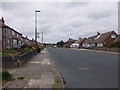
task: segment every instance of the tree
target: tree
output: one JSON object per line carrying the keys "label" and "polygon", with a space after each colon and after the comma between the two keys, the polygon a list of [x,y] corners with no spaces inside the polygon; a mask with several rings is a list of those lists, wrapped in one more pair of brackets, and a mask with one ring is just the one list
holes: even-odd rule
{"label": "tree", "polygon": [[57,42],[57,46],[59,47],[63,47],[65,43],[63,42],[65,41],[60,40],[62,41]]}

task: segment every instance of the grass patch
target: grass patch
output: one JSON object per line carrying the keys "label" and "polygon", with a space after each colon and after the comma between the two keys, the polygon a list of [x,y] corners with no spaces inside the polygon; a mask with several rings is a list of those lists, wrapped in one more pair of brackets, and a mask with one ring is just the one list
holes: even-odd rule
{"label": "grass patch", "polygon": [[58,79],[54,81],[58,83],[62,82],[62,80]]}
{"label": "grass patch", "polygon": [[13,80],[13,76],[7,71],[2,71],[2,81],[9,81]]}

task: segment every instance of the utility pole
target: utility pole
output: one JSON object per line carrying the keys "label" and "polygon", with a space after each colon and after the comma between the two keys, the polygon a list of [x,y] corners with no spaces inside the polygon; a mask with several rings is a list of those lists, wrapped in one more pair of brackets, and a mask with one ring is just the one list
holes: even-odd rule
{"label": "utility pole", "polygon": [[42,35],[42,45],[43,43],[43,32],[41,33]]}

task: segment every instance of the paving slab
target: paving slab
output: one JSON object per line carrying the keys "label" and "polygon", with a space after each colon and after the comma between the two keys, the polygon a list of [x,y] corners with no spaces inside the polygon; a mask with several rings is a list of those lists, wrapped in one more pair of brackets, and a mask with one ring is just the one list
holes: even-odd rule
{"label": "paving slab", "polygon": [[[31,88],[53,88],[53,86],[55,82],[54,73],[52,73],[52,70],[54,66],[54,64],[49,53],[47,49],[45,49],[40,53],[39,53],[31,58],[26,64],[18,68],[11,70],[10,71],[13,75],[15,79],[17,79],[17,80],[14,81],[7,86],[7,88],[26,88],[24,89]],[[18,80],[17,78],[19,78],[19,77],[23,77],[26,79],[22,80]]]}
{"label": "paving slab", "polygon": [[24,88],[25,86],[29,81],[30,80],[16,80],[12,82],[6,87],[9,88]]}

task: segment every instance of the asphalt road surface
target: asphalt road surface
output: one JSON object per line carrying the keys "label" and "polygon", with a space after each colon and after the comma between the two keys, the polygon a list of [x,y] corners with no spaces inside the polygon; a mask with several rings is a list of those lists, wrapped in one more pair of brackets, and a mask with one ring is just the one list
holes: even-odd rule
{"label": "asphalt road surface", "polygon": [[118,86],[118,55],[107,54],[103,53],[99,53],[87,51],[74,50],[70,49],[60,48],[54,48],[50,47],[48,49],[56,65],[56,66],[59,70],[65,79],[67,84],[66,87],[69,88],[117,88]]}

